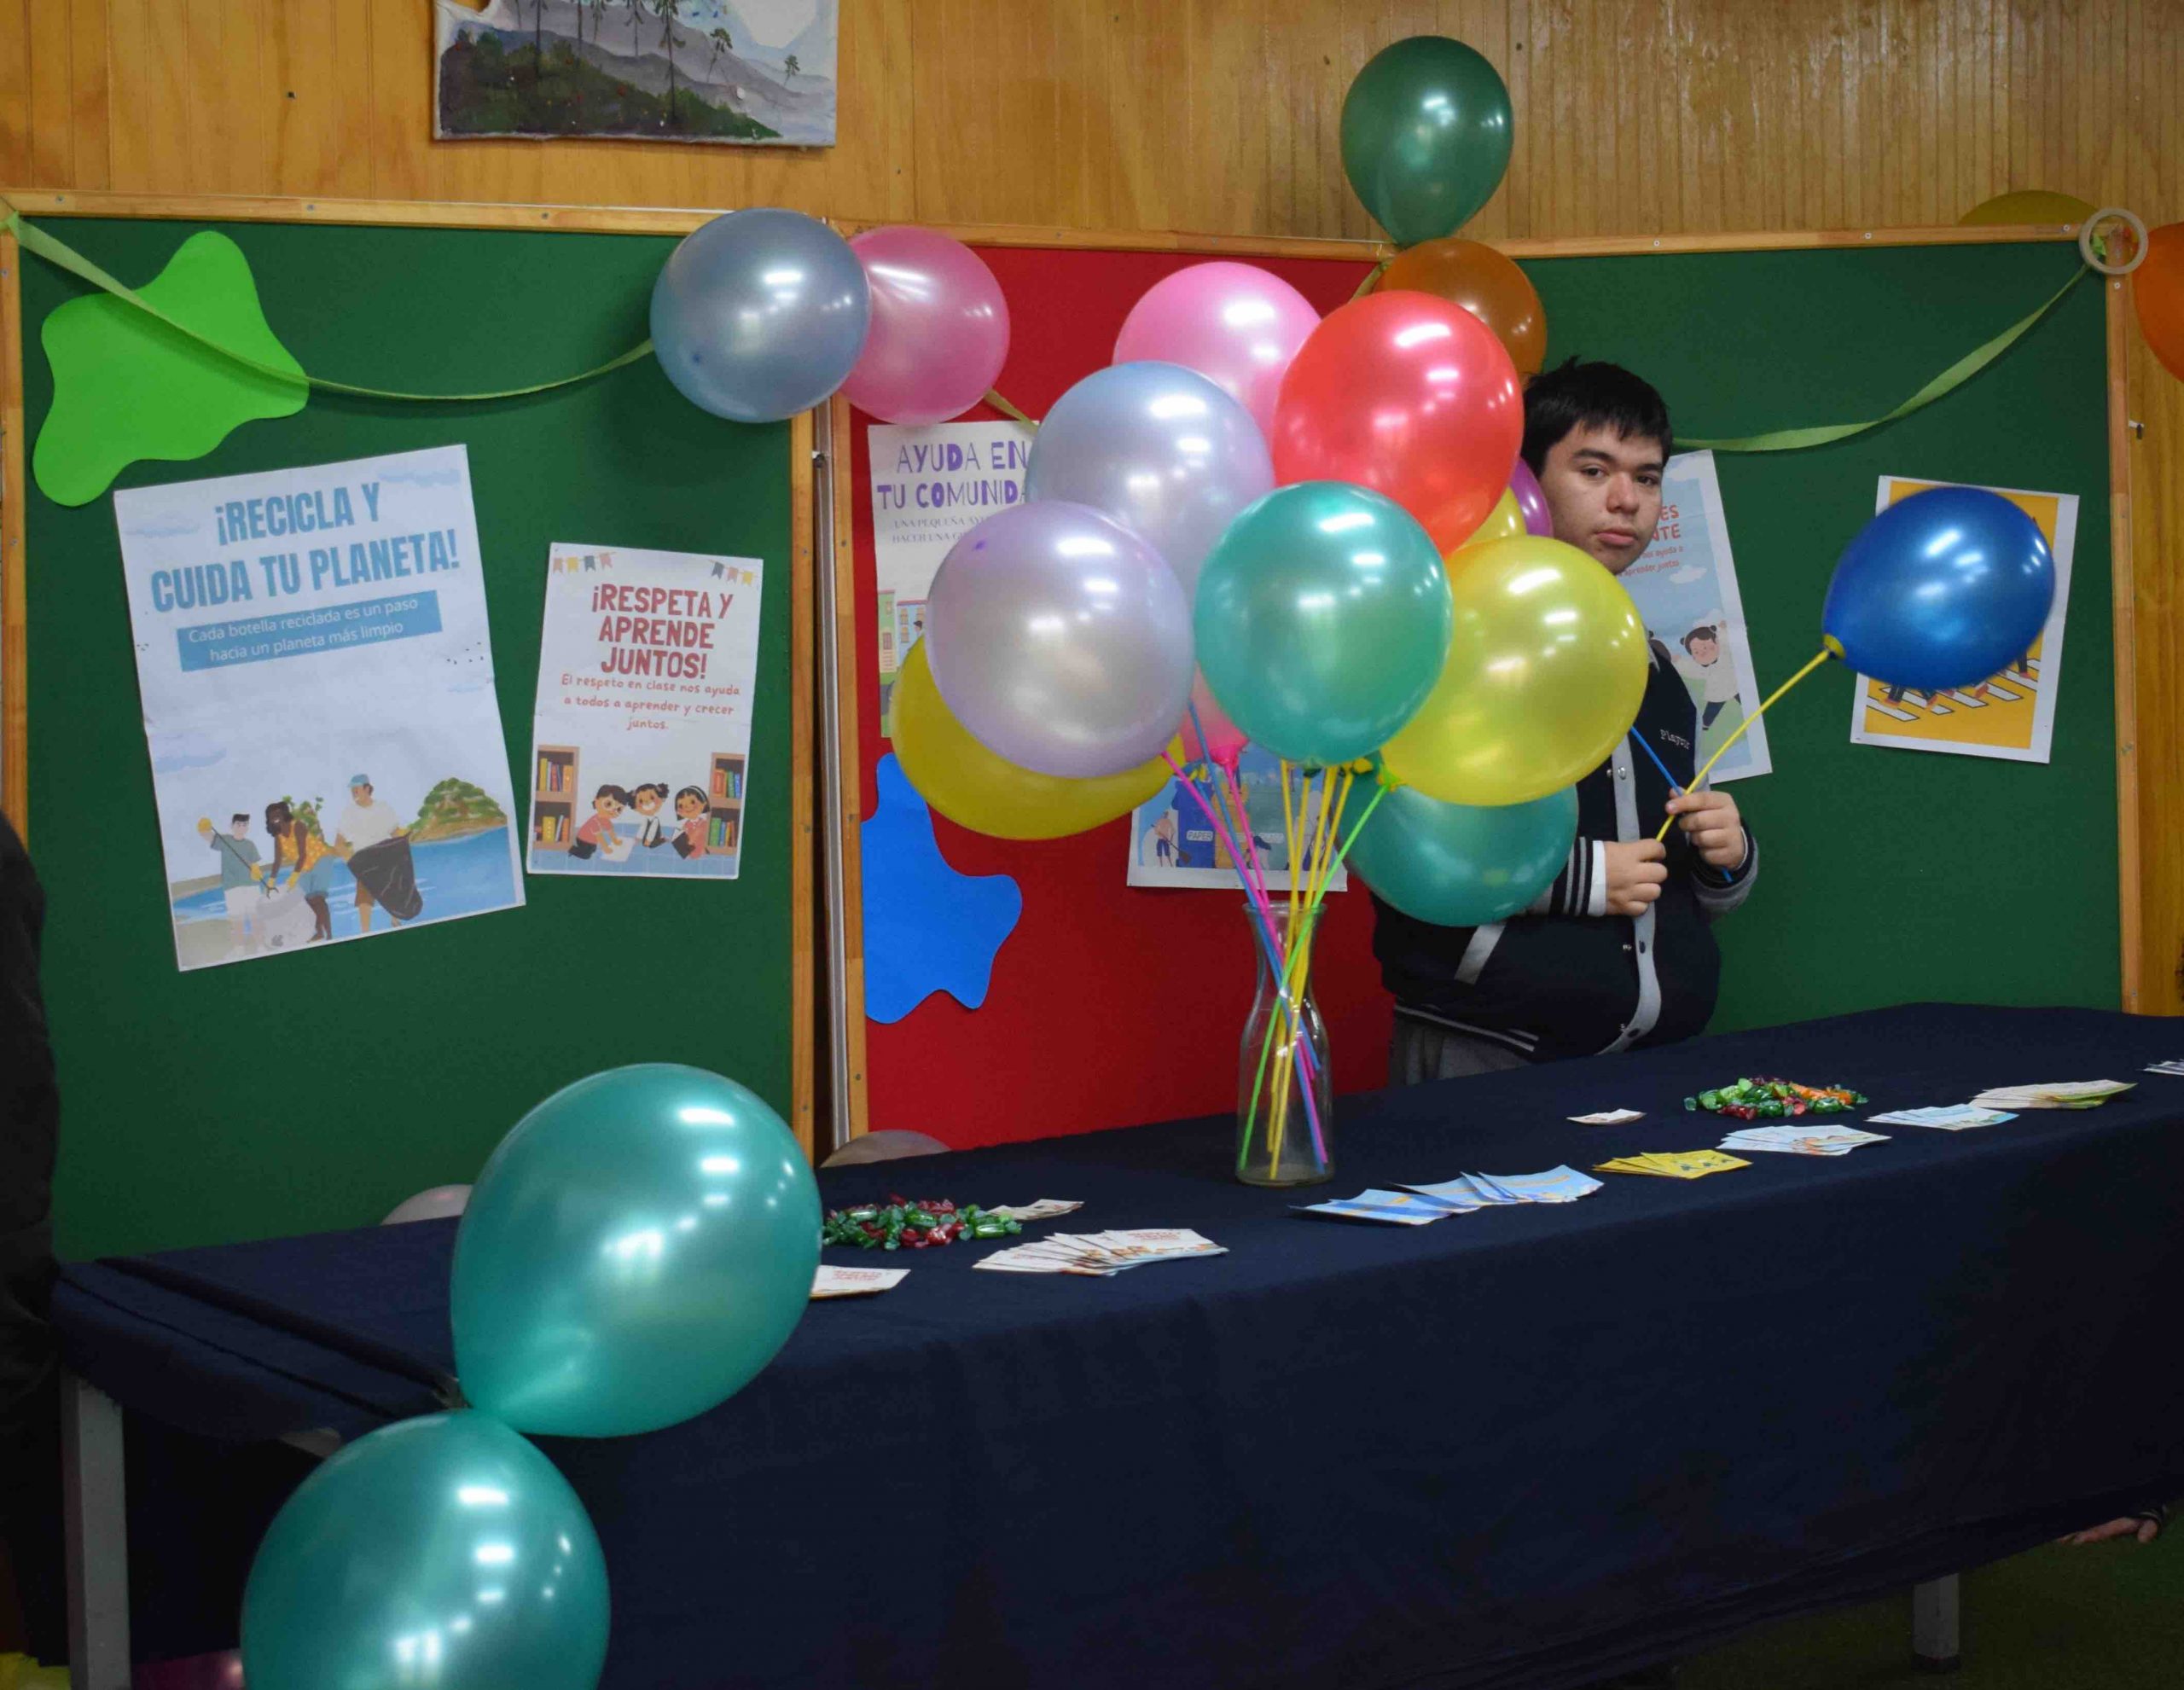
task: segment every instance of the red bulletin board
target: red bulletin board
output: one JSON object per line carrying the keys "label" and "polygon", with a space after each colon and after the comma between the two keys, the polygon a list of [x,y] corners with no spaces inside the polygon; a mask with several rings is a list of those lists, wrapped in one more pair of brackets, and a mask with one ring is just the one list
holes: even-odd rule
{"label": "red bulletin board", "polygon": [[[961,874],[1012,875],[1023,892],[1022,920],[999,951],[985,1004],[973,1012],[937,993],[893,1025],[864,1021],[867,1126],[919,1130],[959,1148],[1234,1110],[1240,1034],[1255,990],[1257,964],[1240,891],[1129,888],[1124,883],[1130,824],[1124,817],[1073,839],[1026,844],[979,836],[934,815],[941,853]],[[1162,276],[1223,253],[979,246],[1010,305],[1013,344],[996,392],[1033,417],[1042,416],[1069,386],[1107,363],[1128,310]],[[1314,966],[1315,990],[1329,1031],[1339,1089],[1367,1090],[1384,1084],[1392,1012],[1371,951],[1372,910],[1356,881],[1328,897]],[[851,411],[850,462],[854,558],[860,816],[874,813],[880,755],[875,578],[866,415]],[[1288,280],[1323,314],[1350,299],[1369,269],[1365,258],[1263,258],[1235,255]]]}

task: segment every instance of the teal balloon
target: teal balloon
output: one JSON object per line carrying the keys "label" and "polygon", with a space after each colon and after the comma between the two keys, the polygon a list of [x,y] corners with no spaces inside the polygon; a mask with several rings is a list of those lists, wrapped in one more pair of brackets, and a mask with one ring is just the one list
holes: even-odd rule
{"label": "teal balloon", "polygon": [[821,1213],[815,1181],[800,1148],[776,1112],[741,1084],[696,1067],[649,1063],[605,1071],[568,1086],[534,1108],[501,1143],[477,1182],[456,1239],[450,1315],[459,1378],[468,1402],[523,1432],[596,1437],[630,1435],[671,1426],[714,1408],[754,1377],[780,1350],[805,1310],[818,1260]]}
{"label": "teal balloon", "polygon": [[1472,48],[1446,37],[1419,36],[1396,42],[1369,61],[1353,82],[1343,105],[1340,134],[1345,171],[1358,198],[1399,247],[1451,235],[1482,208],[1501,183],[1509,161],[1513,131],[1507,88],[1495,67]]}
{"label": "teal balloon", "polygon": [[1304,482],[1268,493],[1235,516],[1201,566],[1193,623],[1200,669],[1220,706],[1249,740],[1291,761],[1316,765],[1348,762],[1377,749],[1419,709],[1440,673],[1451,638],[1453,605],[1440,558],[1425,529],[1401,507],[1380,494],[1344,482]]}
{"label": "teal balloon", "polygon": [[243,1675],[251,1686],[338,1687],[426,1686],[443,1690],[588,1690],[600,1680],[609,1631],[609,1586],[600,1544],[581,1501],[554,1465],[516,1432],[475,1411],[411,1419],[377,1430],[335,1453],[289,1497],[259,1545],[246,1588],[241,1623]]}
{"label": "teal balloon", "polygon": [[1525,909],[1553,882],[1568,857],[1576,833],[1578,805],[1574,787],[1509,806],[1478,807],[1441,802],[1408,785],[1388,791],[1362,829],[1357,825],[1377,788],[1362,779],[1354,783],[1339,838],[1350,842],[1345,862],[1377,896],[1407,915],[1437,925],[1467,927],[1502,920]]}

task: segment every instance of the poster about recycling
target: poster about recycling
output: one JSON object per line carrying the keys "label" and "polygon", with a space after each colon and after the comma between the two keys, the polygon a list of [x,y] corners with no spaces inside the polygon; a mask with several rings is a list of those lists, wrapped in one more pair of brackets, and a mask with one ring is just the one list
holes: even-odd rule
{"label": "poster about recycling", "polygon": [[184,972],[365,938],[522,904],[506,750],[497,706],[466,450],[455,445],[376,458],[122,491],[114,498],[178,967]]}
{"label": "poster about recycling", "polygon": [[763,566],[758,559],[558,543],[550,548],[531,757],[528,863],[531,873],[729,880],[737,878],[747,817],[747,777],[758,659]]}

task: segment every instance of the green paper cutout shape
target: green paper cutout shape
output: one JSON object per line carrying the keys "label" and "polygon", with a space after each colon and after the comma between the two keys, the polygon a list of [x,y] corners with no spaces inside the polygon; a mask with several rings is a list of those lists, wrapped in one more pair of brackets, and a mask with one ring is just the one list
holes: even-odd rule
{"label": "green paper cutout shape", "polygon": [[140,299],[182,325],[260,364],[294,373],[293,381],[261,372],[199,343],[132,303],[103,293],[70,301],[47,316],[40,337],[55,385],[54,400],[35,444],[32,472],[39,489],[57,505],[80,506],[101,496],[128,464],[138,460],[186,462],[207,455],[244,421],[293,415],[308,402],[308,378],[266,322],[247,257],[232,239],[205,230],[185,240],[157,277],[137,291]]}

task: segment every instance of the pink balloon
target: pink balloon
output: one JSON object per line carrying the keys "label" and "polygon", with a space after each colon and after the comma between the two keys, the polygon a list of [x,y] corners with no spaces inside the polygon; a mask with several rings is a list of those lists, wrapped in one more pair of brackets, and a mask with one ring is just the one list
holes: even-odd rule
{"label": "pink balloon", "polygon": [[1240,752],[1249,742],[1246,735],[1230,719],[1215,699],[1202,673],[1194,675],[1191,694],[1191,710],[1186,712],[1179,729],[1186,762],[1206,760],[1235,773]]}
{"label": "pink balloon", "polygon": [[954,418],[977,404],[996,382],[1008,353],[1009,313],[999,285],[985,262],[961,243],[937,231],[905,226],[886,226],[862,233],[850,241],[870,284],[871,321],[862,353],[840,390],[855,405],[883,421],[921,426]]}
{"label": "pink balloon", "polygon": [[1520,456],[1515,463],[1509,483],[1510,490],[1516,497],[1529,535],[1540,537],[1553,537],[1552,519],[1540,485],[1534,473]]}
{"label": "pink balloon", "polygon": [[1263,433],[1270,435],[1281,378],[1304,341],[1320,322],[1318,314],[1298,290],[1266,270],[1237,262],[1209,262],[1176,271],[1152,287],[1132,308],[1118,338],[1112,361],[1117,363],[1150,360],[1179,363],[1211,380],[1245,406]]}

